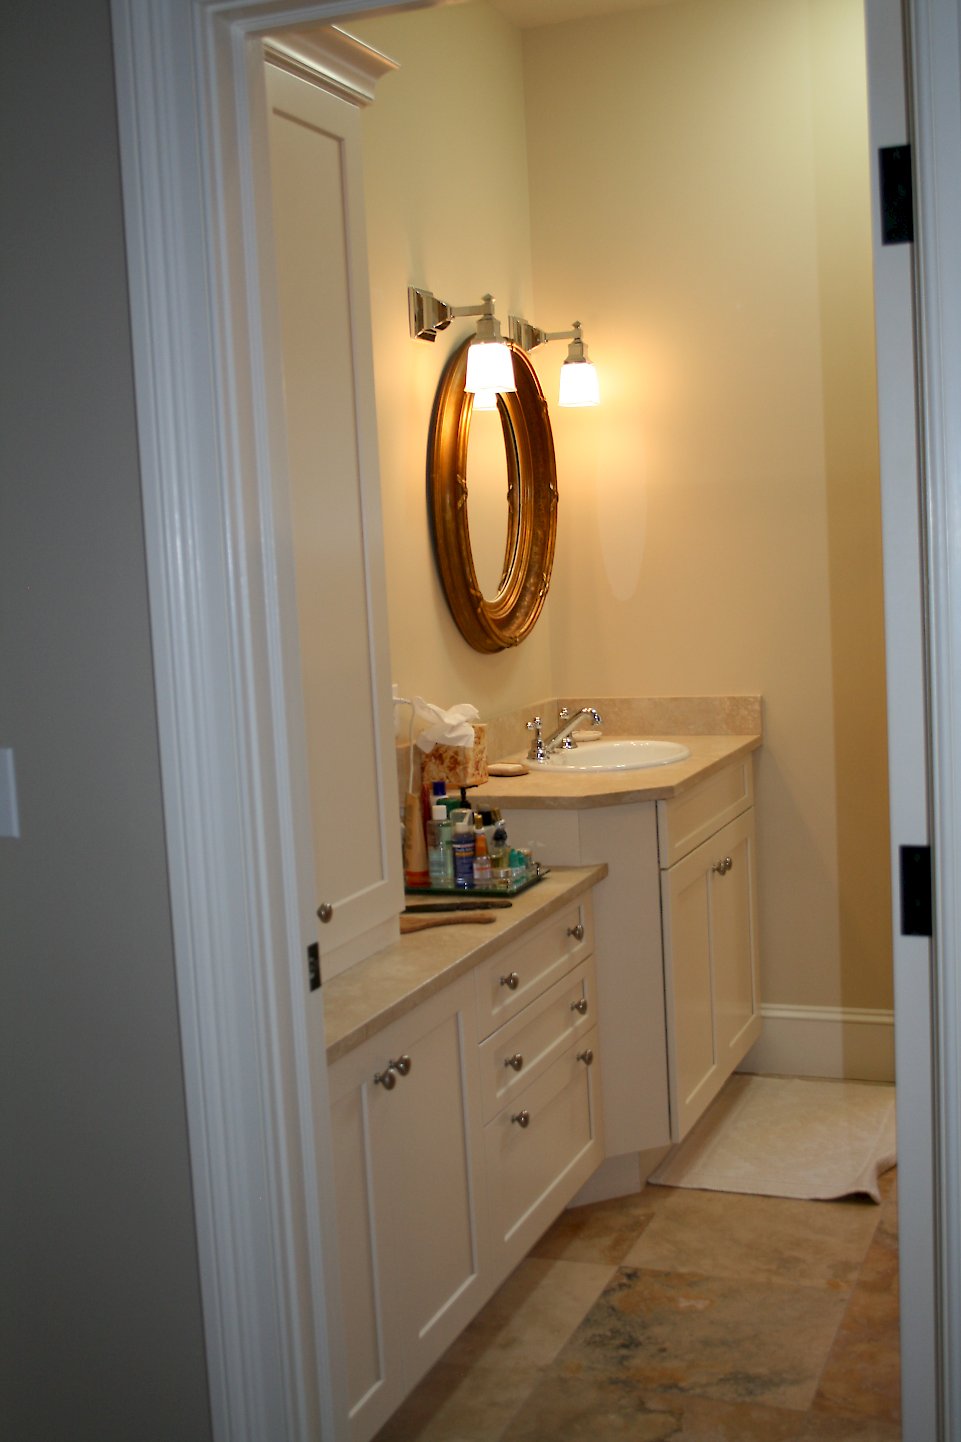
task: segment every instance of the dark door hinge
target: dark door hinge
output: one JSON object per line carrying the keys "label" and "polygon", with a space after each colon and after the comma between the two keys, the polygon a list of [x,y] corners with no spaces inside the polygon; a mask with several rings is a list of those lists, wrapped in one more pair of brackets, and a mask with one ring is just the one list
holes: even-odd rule
{"label": "dark door hinge", "polygon": [[906,144],[879,149],[880,206],[881,210],[881,238],[884,245],[911,243],[914,238],[914,222],[911,147]]}
{"label": "dark door hinge", "polygon": [[929,846],[900,846],[901,935],[932,937],[932,890],[931,851]]}
{"label": "dark door hinge", "polygon": [[321,980],[319,950],[319,945],[315,942],[307,947],[309,990],[314,991],[321,987]]}

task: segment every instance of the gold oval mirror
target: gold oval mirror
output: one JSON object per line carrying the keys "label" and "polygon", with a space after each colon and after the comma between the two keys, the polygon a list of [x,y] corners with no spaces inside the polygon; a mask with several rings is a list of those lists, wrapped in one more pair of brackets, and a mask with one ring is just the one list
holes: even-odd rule
{"label": "gold oval mirror", "polygon": [[449,359],[440,378],[432,415],[428,451],[428,503],[435,557],[449,609],[462,635],[475,650],[492,653],[518,644],[530,632],[543,607],[550,581],[556,534],[557,490],[554,448],[546,400],[525,351],[511,344],[517,392],[498,395],[498,408],[503,436],[507,479],[507,515],[504,559],[496,594],[487,599],[478,583],[469,530],[467,464],[473,397],[464,390],[469,339]]}

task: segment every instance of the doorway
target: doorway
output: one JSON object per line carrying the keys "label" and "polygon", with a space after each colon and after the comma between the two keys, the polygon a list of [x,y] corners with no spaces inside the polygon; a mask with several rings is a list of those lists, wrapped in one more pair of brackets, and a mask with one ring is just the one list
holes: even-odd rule
{"label": "doorway", "polygon": [[[249,364],[252,320],[247,300],[252,274],[237,251],[237,238],[256,239],[247,190],[223,184],[230,156],[247,155],[250,136],[241,121],[252,102],[253,86],[243,56],[243,32],[270,24],[262,5],[250,16],[236,5],[229,20],[203,5],[170,4],[166,31],[152,31],[136,6],[115,6],[121,124],[124,135],[134,323],[159,682],[178,698],[164,721],[164,748],[176,779],[184,754],[209,764],[210,787],[232,797],[254,772],[264,786],[257,803],[282,842],[271,858],[257,857],[228,838],[214,857],[180,819],[174,793],[168,796],[168,825],[175,876],[191,861],[225,879],[203,897],[177,888],[178,954],[186,1016],[185,1045],[189,1099],[196,1135],[226,1142],[219,1164],[203,1139],[196,1152],[197,1206],[207,1276],[242,1288],[249,1303],[231,1315],[211,1281],[205,1290],[209,1354],[219,1432],[228,1436],[224,1407],[235,1419],[232,1437],[299,1435],[317,1404],[304,1380],[334,1344],[324,1333],[323,1286],[315,1295],[314,1327],[306,1321],[302,1288],[304,1219],[295,1195],[312,1194],[310,1140],[296,1121],[298,1042],[291,1062],[277,1047],[276,1021],[298,1030],[290,1011],[291,978],[300,968],[290,831],[281,799],[291,785],[284,766],[283,722],[256,699],[275,694],[265,633],[277,639],[276,618],[257,548],[242,543],[261,532],[256,483],[260,461],[251,413],[235,403],[258,395]],[[237,905],[246,927],[231,965],[276,1005],[252,1011],[240,988],[213,993],[203,983],[209,962],[193,937],[208,934],[214,905]],[[932,60],[950,6],[935,14],[922,7],[921,110],[946,82]],[[167,539],[178,526],[208,565],[195,595],[185,595],[169,565]],[[222,734],[210,730],[204,706],[213,693],[232,697],[244,754],[224,755]],[[231,1237],[239,1230],[254,1240],[253,1255],[275,1261],[246,1279],[236,1275]],[[215,639],[234,630],[224,622],[224,596],[251,647],[249,669]],[[302,17],[313,21],[375,7],[346,3],[307,6]],[[237,322],[229,331],[201,323],[213,294]],[[210,1094],[209,1059],[246,1084]],[[178,385],[185,353],[199,361],[189,395]],[[197,508],[205,478],[214,476],[219,488],[209,509]],[[248,1146],[238,1172],[236,1133],[267,1144]],[[216,68],[220,83],[209,111],[205,78]],[[198,153],[209,159],[206,196],[195,167]],[[278,971],[265,978],[259,957],[284,958]],[[950,754],[953,734],[941,720],[939,745]],[[164,122],[145,130],[136,121],[149,110]],[[181,287],[170,286],[170,263],[180,266]],[[199,679],[185,691],[173,684],[187,673]],[[199,54],[196,70],[184,71],[183,55]],[[274,1057],[274,1067],[252,1069],[256,1057]],[[278,1366],[278,1356],[300,1359],[291,1369]],[[245,561],[240,571],[224,564],[225,556]],[[934,369],[928,382],[940,384],[944,369]]]}

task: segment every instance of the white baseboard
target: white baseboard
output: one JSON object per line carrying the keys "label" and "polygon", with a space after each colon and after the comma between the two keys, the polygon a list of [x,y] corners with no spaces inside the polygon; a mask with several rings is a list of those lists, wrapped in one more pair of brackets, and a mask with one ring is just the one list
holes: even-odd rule
{"label": "white baseboard", "polygon": [[884,1082],[894,1082],[894,1011],[845,1008],[800,1007],[787,1005],[761,1005],[762,1029],[760,1037],[747,1054],[738,1069],[745,1072],[797,1076],[825,1077]]}

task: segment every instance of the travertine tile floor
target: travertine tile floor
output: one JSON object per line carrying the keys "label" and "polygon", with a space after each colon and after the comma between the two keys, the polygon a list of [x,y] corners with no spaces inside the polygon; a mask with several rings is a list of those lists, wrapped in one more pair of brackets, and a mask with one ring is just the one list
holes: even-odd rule
{"label": "travertine tile floor", "polygon": [[611,1442],[900,1442],[899,1393],[896,1170],[882,1178],[882,1205],[858,1201],[826,1203],[649,1187],[639,1195],[566,1212],[379,1433],[377,1442]]}

